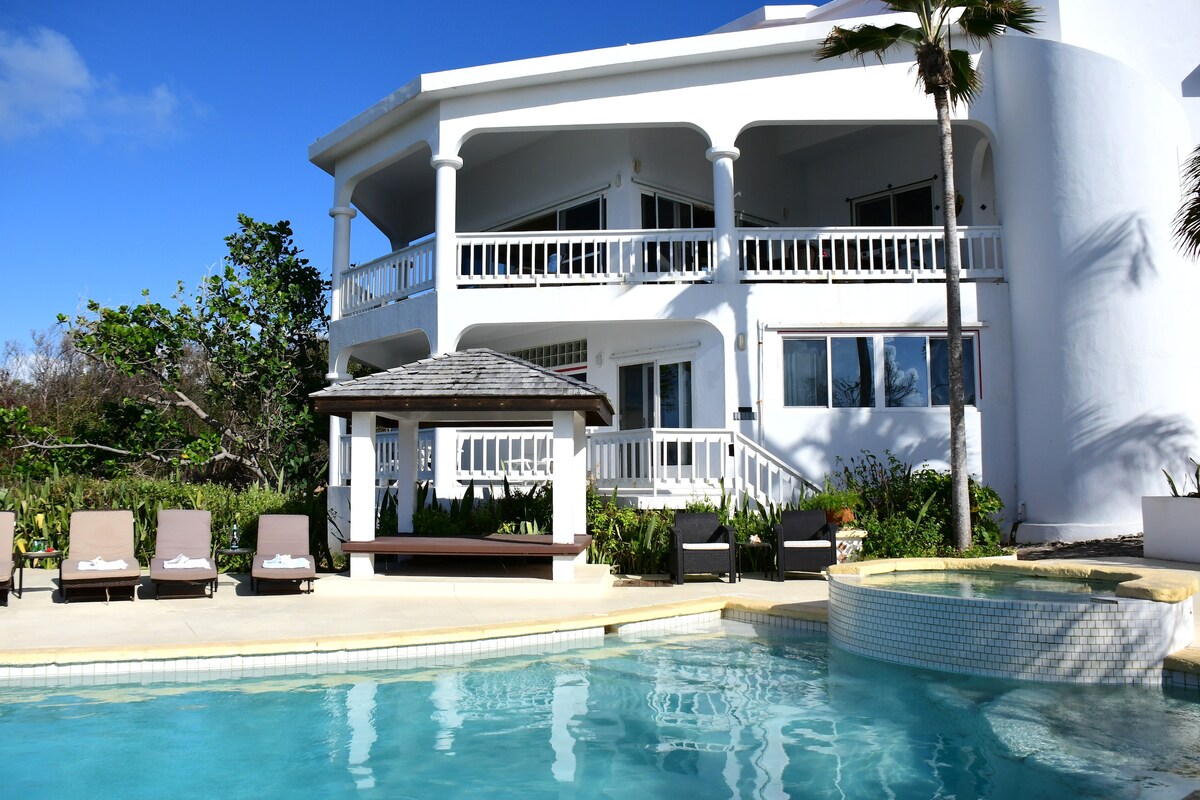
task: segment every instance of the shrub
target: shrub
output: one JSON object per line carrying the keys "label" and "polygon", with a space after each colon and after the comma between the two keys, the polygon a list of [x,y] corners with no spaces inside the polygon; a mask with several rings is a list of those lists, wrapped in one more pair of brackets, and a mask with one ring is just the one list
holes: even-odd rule
{"label": "shrub", "polygon": [[840,458],[841,471],[836,481],[840,486],[857,494],[860,512],[858,524],[868,533],[863,544],[863,556],[874,558],[934,556],[985,556],[1002,554],[999,525],[996,517],[1004,505],[994,490],[973,480],[969,481],[973,537],[971,549],[961,553],[955,550],[950,528],[951,504],[951,481],[949,473],[926,468],[915,469],[886,451],[882,460],[868,452],[844,462]]}
{"label": "shrub", "polygon": [[134,512],[135,550],[141,563],[146,565],[155,551],[158,509],[163,508],[208,509],[211,513],[216,547],[228,546],[231,527],[236,521],[242,534],[243,543],[252,546],[256,541],[258,516],[268,513],[306,514],[310,520],[310,537],[314,555],[328,567],[333,565],[326,542],[326,506],[324,493],[284,492],[257,485],[238,490],[221,484],[192,484],[160,479],[121,478],[109,480],[73,475],[61,475],[54,469],[45,479],[24,478],[0,489],[0,510],[16,511],[16,548],[25,549],[33,538],[43,538],[57,550],[67,548],[71,512],[78,509],[126,509]]}

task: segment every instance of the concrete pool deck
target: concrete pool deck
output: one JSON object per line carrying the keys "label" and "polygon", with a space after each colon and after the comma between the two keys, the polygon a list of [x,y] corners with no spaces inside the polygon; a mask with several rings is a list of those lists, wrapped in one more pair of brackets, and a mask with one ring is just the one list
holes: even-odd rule
{"label": "concrete pool deck", "polygon": [[[522,577],[430,578],[383,576],[356,582],[341,574],[319,575],[314,594],[252,594],[247,575],[222,574],[215,598],[167,595],[157,602],[145,577],[137,601],[79,601],[64,605],[57,593],[57,570],[25,569],[23,597],[10,596],[9,607],[0,608],[0,666],[67,664],[351,650],[466,641],[619,625],[642,620],[730,609],[822,622],[827,619],[828,585],[822,577],[799,578],[780,583],[748,575],[735,584],[694,579],[683,585],[607,586],[598,568],[574,587],[552,588],[549,581]],[[1200,566],[1130,557],[1070,561],[1200,572]],[[1193,645],[1168,657],[1165,668],[1200,676],[1200,639]],[[1200,622],[1200,597],[1191,598]]]}

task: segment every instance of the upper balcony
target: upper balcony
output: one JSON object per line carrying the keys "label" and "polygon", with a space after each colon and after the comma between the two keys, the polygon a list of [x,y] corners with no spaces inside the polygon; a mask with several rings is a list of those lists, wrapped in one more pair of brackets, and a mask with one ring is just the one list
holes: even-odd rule
{"label": "upper balcony", "polygon": [[[713,228],[660,230],[560,231],[508,233],[460,233],[455,236],[455,289],[611,284],[704,283],[716,280],[717,262]],[[888,227],[821,227],[805,228],[749,227],[735,229],[737,282],[833,283],[945,281],[942,227]],[[414,245],[344,271],[339,282],[340,313],[344,317],[379,308],[437,288],[436,239],[431,236]],[[970,226],[957,229],[963,281],[995,281],[1003,279],[1004,267],[1000,226]]]}

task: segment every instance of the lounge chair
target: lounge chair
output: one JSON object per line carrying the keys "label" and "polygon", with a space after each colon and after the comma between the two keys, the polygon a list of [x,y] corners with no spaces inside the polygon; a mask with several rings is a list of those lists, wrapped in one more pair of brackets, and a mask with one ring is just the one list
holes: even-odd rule
{"label": "lounge chair", "polygon": [[309,552],[309,518],[304,515],[262,515],[259,519],[257,544],[251,572],[251,586],[256,592],[261,581],[294,582],[303,589],[303,583],[307,582],[307,592],[312,593],[315,576],[315,559]]}
{"label": "lounge chair", "polygon": [[217,578],[217,571],[212,551],[211,512],[204,510],[160,509],[157,518],[157,537],[156,552],[150,563],[150,578],[155,590],[155,600],[159,598],[160,584],[187,585],[196,585],[207,588],[208,597],[214,597]]}
{"label": "lounge chair", "polygon": [[782,511],[780,524],[776,526],[776,545],[777,581],[783,581],[787,572],[820,572],[837,562],[837,547],[836,543],[837,525],[827,521],[825,512],[820,510]]}
{"label": "lounge chair", "polygon": [[106,603],[110,599],[112,588],[129,588],[131,600],[135,600],[138,587],[141,581],[141,570],[135,551],[134,518],[132,512],[127,510],[101,511],[76,511],[71,514],[67,554],[59,564],[60,589],[64,602],[69,602],[70,592],[82,589],[104,588]]}
{"label": "lounge chair", "polygon": [[737,582],[735,551],[732,533],[726,526],[720,524],[717,513],[678,512],[675,516],[675,521],[670,534],[670,548],[668,554],[669,569],[675,583],[683,584],[685,574],[717,573],[726,574],[729,583]]}
{"label": "lounge chair", "polygon": [[9,511],[0,512],[0,606],[7,606],[9,593],[12,587],[12,578],[15,566],[14,559],[15,512]]}

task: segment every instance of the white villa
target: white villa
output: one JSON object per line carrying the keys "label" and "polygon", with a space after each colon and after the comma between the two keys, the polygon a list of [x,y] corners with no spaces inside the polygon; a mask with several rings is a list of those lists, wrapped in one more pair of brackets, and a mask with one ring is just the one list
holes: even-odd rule
{"label": "white villa", "polygon": [[[707,35],[423,74],[311,145],[310,160],[334,178],[330,384],[346,381],[352,360],[381,371],[438,354],[486,347],[586,381],[606,392],[616,413],[611,426],[587,428],[586,468],[597,486],[639,503],[677,504],[725,490],[779,503],[864,450],[944,468],[948,460],[943,243],[937,135],[932,100],[917,86],[910,52],[878,62],[816,61],[813,53],[832,27],[895,21],[877,0],[834,0],[825,5],[766,6]],[[1195,368],[1200,266],[1183,261],[1170,240],[1170,222],[1181,200],[1180,165],[1200,137],[1200,4],[1192,0],[1044,0],[1040,36],[1003,35],[977,55],[986,86],[977,101],[955,111],[954,139],[968,398],[969,470],[1000,492],[1023,541],[1091,538],[1141,531],[1140,496],[1166,493],[1163,468],[1178,474],[1200,450],[1200,385]],[[552,429],[475,426],[422,430],[415,472],[448,498],[467,484],[547,479],[557,451]],[[384,486],[397,475],[395,423],[374,410],[331,422],[331,495],[347,505],[350,484]],[[394,250],[368,263],[350,264],[350,237],[360,225],[376,226]],[[366,491],[350,506],[360,532],[374,520]],[[351,438],[375,455],[351,458]]]}

